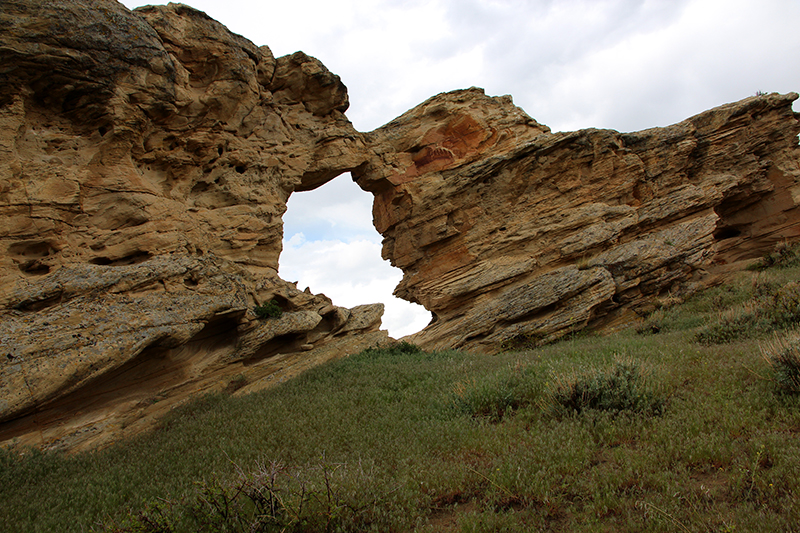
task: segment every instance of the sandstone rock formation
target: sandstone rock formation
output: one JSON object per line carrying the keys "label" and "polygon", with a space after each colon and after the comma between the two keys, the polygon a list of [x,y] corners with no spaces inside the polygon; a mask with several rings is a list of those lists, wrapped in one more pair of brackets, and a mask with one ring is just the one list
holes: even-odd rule
{"label": "sandstone rock formation", "polygon": [[653,299],[664,293],[684,293],[715,281],[714,275],[768,252],[779,240],[795,240],[800,234],[800,152],[798,148],[799,118],[791,109],[797,94],[758,96],[711,110],[672,126],[630,133],[594,129],[554,134],[513,105],[509,97],[491,98],[475,88],[437,95],[365,137],[374,156],[353,173],[359,185],[374,194],[374,223],[384,237],[383,256],[405,272],[394,294],[424,306],[434,314],[431,325],[407,339],[427,349],[461,348],[495,353],[505,347],[543,343],[588,326],[602,327],[629,321],[651,308]]}
{"label": "sandstone rock formation", "polygon": [[[314,363],[389,340],[379,329],[382,304],[349,309],[337,308],[326,297],[302,292],[277,276],[285,203],[292,192],[312,189],[367,160],[362,138],[342,113],[348,108],[347,88],[317,60],[300,53],[275,59],[267,46],[257,47],[197,10],[178,4],[141,8],[132,13],[113,0],[9,0],[0,10],[0,259],[0,441],[78,448],[99,445],[147,426],[156,415],[197,392],[224,389],[232,380],[250,390],[289,376]],[[253,306],[275,299],[285,312],[280,319],[255,320]]]}
{"label": "sandstone rock formation", "polygon": [[[391,339],[379,329],[382,304],[345,309],[278,278],[283,216],[290,193],[313,189],[348,170],[375,197],[373,222],[384,238],[383,256],[405,272],[395,293],[432,311],[433,323],[408,339],[428,349],[459,348],[488,352],[552,340],[585,327],[607,327],[630,321],[649,310],[660,294],[689,292],[800,233],[800,154],[797,141],[800,122],[790,107],[797,94],[759,96],[711,110],[673,126],[626,134],[598,129],[555,134],[513,105],[510,97],[489,98],[478,88],[438,95],[372,133],[358,134],[343,114],[349,104],[345,86],[317,60],[302,53],[275,59],[267,46],[258,47],[198,11],[178,3],[129,11],[113,0],[7,0],[0,7],[0,303],[0,442],[84,450],[149,428],[157,416],[198,393],[226,389],[245,393],[285,379],[311,366]],[[280,318],[257,320],[253,307],[275,300],[284,312]]]}

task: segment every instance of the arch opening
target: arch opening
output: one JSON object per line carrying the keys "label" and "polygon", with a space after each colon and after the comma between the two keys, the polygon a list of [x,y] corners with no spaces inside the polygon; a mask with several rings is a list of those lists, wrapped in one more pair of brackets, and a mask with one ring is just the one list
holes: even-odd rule
{"label": "arch opening", "polygon": [[383,303],[385,307],[381,329],[387,329],[391,337],[398,338],[415,333],[425,327],[431,320],[431,313],[421,306],[397,298],[391,293],[402,278],[402,272],[381,258],[381,236],[372,225],[372,195],[360,189],[348,172],[313,190],[293,193],[287,203],[287,210],[283,217],[283,248],[279,262],[279,276],[288,281],[297,282],[298,288],[308,287],[313,293],[322,293],[329,297],[335,305],[351,308],[360,304]]}

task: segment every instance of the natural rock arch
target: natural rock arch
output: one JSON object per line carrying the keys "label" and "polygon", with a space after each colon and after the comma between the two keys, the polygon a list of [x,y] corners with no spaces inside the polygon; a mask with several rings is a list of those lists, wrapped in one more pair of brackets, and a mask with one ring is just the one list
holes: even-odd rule
{"label": "natural rock arch", "polygon": [[[300,52],[279,59],[188,5],[149,6],[130,12],[114,0],[42,2],[19,0],[0,12],[0,228],[0,411],[0,441],[75,449],[99,446],[148,428],[160,413],[196,394],[239,387],[238,394],[266,387],[324,361],[392,340],[380,329],[381,303],[346,309],[283,280],[277,274],[286,201],[293,192],[311,190],[349,171],[361,188],[374,194],[374,225],[384,237],[382,254],[405,272],[397,294],[434,312],[435,322],[409,339],[427,349],[456,348],[494,352],[509,346],[549,341],[582,327],[607,327],[637,319],[663,291],[690,291],[706,286],[782,241],[798,239],[800,185],[799,119],[790,106],[798,95],[761,95],[711,110],[672,126],[628,134],[599,129],[554,134],[513,105],[510,97],[491,98],[476,88],[437,95],[372,133],[358,133],[343,114],[348,105],[346,87],[318,61]],[[258,320],[253,307],[274,300],[282,309],[281,318]]]}
{"label": "natural rock arch", "polygon": [[[301,53],[275,59],[267,46],[257,47],[197,10],[178,4],[144,7],[131,12],[113,0],[101,0],[90,5],[70,0],[53,4],[21,1],[0,11],[3,74],[0,91],[0,245],[0,358],[0,441],[75,448],[95,446],[143,429],[160,413],[193,394],[226,388],[233,377],[243,376],[246,391],[269,385],[322,361],[390,340],[380,329],[381,304],[340,308],[324,296],[305,293],[277,277],[284,207],[291,192],[311,189],[361,164],[366,157],[363,141],[343,114],[348,104],[346,87],[318,61]],[[257,320],[252,307],[273,300],[280,302],[284,312],[280,319]],[[115,394],[102,391],[123,381],[136,386],[114,386]],[[69,406],[81,404],[81,417]]]}

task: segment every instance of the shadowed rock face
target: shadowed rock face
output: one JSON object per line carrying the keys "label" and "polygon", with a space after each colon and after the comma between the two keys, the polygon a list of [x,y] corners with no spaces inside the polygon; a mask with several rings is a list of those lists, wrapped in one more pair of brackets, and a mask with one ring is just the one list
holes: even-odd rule
{"label": "shadowed rock face", "polygon": [[374,224],[384,237],[383,256],[405,272],[394,294],[427,307],[435,317],[429,327],[407,339],[427,349],[462,348],[494,353],[504,347],[545,342],[586,327],[608,327],[629,321],[651,308],[653,299],[663,293],[684,293],[718,281],[718,275],[742,266],[742,262],[770,251],[776,242],[800,236],[800,152],[797,140],[800,122],[790,107],[798,94],[758,96],[711,110],[672,126],[624,134],[603,129],[553,134],[512,104],[510,97],[489,98],[478,88],[437,95],[365,137],[374,156],[353,174],[360,186],[374,194]]}
{"label": "shadowed rock face", "polygon": [[[336,307],[324,296],[302,292],[277,276],[285,204],[292,191],[310,190],[365,162],[367,155],[360,135],[343,115],[348,105],[346,87],[318,61],[301,53],[275,59],[267,46],[257,47],[197,10],[178,4],[128,10],[113,0],[10,1],[0,7],[0,408],[0,440],[77,449],[107,442],[144,428],[159,414],[195,393],[223,389],[233,378],[248,391],[285,378],[311,365],[389,339],[379,328],[382,304],[349,309]],[[255,320],[253,306],[275,299],[284,310],[281,319]]]}

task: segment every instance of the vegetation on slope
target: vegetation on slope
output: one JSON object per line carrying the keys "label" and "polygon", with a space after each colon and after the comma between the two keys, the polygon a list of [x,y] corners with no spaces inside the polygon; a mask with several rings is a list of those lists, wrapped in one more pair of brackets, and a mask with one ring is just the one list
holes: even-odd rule
{"label": "vegetation on slope", "polygon": [[[388,350],[372,350],[312,369],[298,378],[262,393],[239,397],[211,395],[177,410],[152,434],[99,451],[71,456],[23,449],[4,450],[0,455],[0,517],[7,531],[107,531],[112,532],[243,531],[793,531],[800,522],[800,398],[798,394],[798,343],[790,328],[800,320],[788,294],[800,268],[776,268],[746,273],[738,283],[716,288],[655,312],[641,328],[606,337],[581,336],[550,346],[489,357],[451,351],[428,354],[404,343]],[[730,322],[731,308],[756,315],[759,320]]]}

